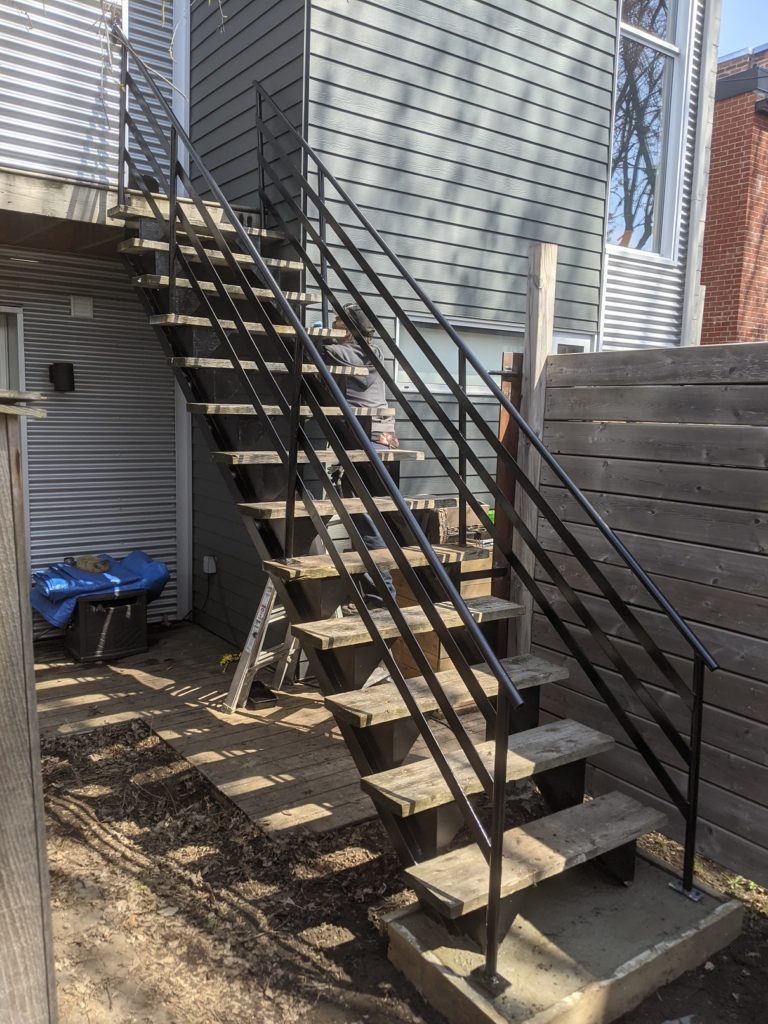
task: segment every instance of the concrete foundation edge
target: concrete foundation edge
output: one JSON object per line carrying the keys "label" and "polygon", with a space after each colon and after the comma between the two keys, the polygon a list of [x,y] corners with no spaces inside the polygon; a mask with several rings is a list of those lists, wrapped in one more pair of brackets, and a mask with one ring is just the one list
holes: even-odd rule
{"label": "concrete foundation edge", "polygon": [[[524,1024],[606,1024],[632,1009],[659,988],[702,963],[737,937],[742,925],[743,907],[737,900],[730,900],[721,904],[704,919],[674,939],[657,944],[620,966],[611,977],[588,985],[528,1019]],[[417,989],[426,1001],[452,1024],[509,1024],[509,1020],[462,977],[453,973],[429,950],[423,948],[408,928],[408,917],[419,910],[417,904],[390,916],[387,922],[389,941],[389,959]]]}

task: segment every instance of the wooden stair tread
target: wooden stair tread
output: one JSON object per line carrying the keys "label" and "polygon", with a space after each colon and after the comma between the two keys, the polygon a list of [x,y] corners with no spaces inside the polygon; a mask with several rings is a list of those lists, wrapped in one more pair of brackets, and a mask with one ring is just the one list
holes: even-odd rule
{"label": "wooden stair tread", "polygon": [[[325,702],[338,721],[361,729],[409,717],[410,714],[395,684],[380,684],[365,690],[354,690],[326,697]],[[569,673],[564,666],[536,655],[522,655],[501,659],[501,663],[516,688],[521,690],[566,680]],[[474,706],[475,702],[469,693],[457,669],[450,669],[437,673],[437,678],[455,710]],[[438,705],[423,676],[407,679],[409,689],[414,696],[421,711],[426,714],[438,710]],[[498,682],[485,663],[472,666],[472,671],[479,685],[488,697],[495,699],[498,689]]]}
{"label": "wooden stair tread", "polygon": [[[270,574],[286,581],[301,579],[320,579],[336,577],[338,573],[330,556],[324,554],[303,556],[285,560],[264,561],[264,568]],[[485,558],[489,553],[481,547],[465,547],[449,545],[434,545],[433,550],[441,562],[445,564]],[[340,555],[348,572],[352,574],[361,574],[366,572],[362,559],[355,551],[346,551]],[[397,568],[395,558],[387,549],[381,549],[368,552],[379,567],[385,569]],[[409,546],[402,549],[412,567],[420,567],[428,564],[426,556],[418,546]]]}
{"label": "wooden stair tread", "polygon": [[[118,220],[155,219],[155,213],[141,192],[127,193],[123,204],[118,204],[108,210],[108,217]],[[215,223],[223,233],[234,233],[234,229],[228,221],[224,219],[224,211],[219,203],[210,201],[201,201]],[[187,198],[181,198],[177,201],[182,205],[187,218],[194,227],[204,230],[209,230],[205,220],[198,210],[194,201]],[[248,227],[243,225],[250,236],[272,241],[285,241],[285,236],[279,232],[259,227]],[[169,202],[166,194],[152,194],[163,218],[167,221],[169,217]],[[250,213],[255,211],[242,211]]]}
{"label": "wooden stair tread", "polygon": [[[267,451],[219,451],[210,453],[213,461],[234,465],[278,465],[283,463],[277,452]],[[420,451],[399,449],[395,450],[389,449],[377,453],[382,462],[423,461],[425,452]],[[316,453],[322,463],[331,464],[338,462],[337,457],[333,451],[328,449],[318,449]],[[345,455],[353,462],[361,463],[370,461],[367,453],[363,450],[348,450]],[[298,452],[298,464],[307,464],[309,460],[305,452]]]}
{"label": "wooden stair tread", "polygon": [[[142,274],[132,278],[132,284],[136,287],[151,289],[163,289],[170,287],[170,277],[166,275],[148,274]],[[289,302],[306,303],[316,303],[321,302],[321,293],[309,293],[294,291],[284,291],[283,295]],[[196,284],[204,293],[218,296],[219,292],[215,282],[197,279]],[[225,290],[230,297],[245,300],[246,296],[242,287],[234,284],[224,284]],[[275,297],[270,289],[254,287],[252,291],[257,298],[268,301],[274,301]],[[193,289],[193,283],[185,277],[177,277],[174,282],[177,288]]]}
{"label": "wooden stair tread", "polygon": [[[187,410],[192,414],[254,416],[258,413],[252,404],[187,402]],[[367,409],[353,409],[354,414],[359,417],[371,416],[390,417],[395,416],[395,409],[386,407]],[[263,408],[266,415],[273,417],[288,415],[278,406],[264,404]],[[339,407],[333,406],[324,406],[320,408],[324,415],[330,417],[340,417],[344,415]],[[303,417],[311,417],[315,415],[309,406],[299,406],[299,414]]]}
{"label": "wooden stair tread", "polygon": [[[268,502],[240,503],[238,507],[242,513],[260,520],[278,520],[285,519],[286,501],[272,501]],[[427,510],[435,507],[436,499],[427,497],[403,499],[411,510]],[[332,501],[325,499],[316,499],[315,504],[318,514],[324,517],[333,517],[336,513]],[[386,513],[399,511],[393,499],[380,497],[373,499],[379,511]],[[360,498],[343,498],[345,510],[351,513],[365,512],[365,508]],[[294,511],[294,517],[307,518],[309,514],[301,500],[297,500]]]}
{"label": "wooden stair tread", "polygon": [[[193,327],[210,328],[214,327],[214,321],[207,317],[180,314],[166,313],[148,317],[150,324],[158,326],[179,327],[189,326]],[[310,337],[325,338],[345,338],[346,331],[323,328],[306,328],[306,332]],[[266,334],[266,329],[262,324],[253,322],[245,322],[244,326],[250,334]],[[283,324],[271,324],[277,334],[293,336],[296,332],[292,326]],[[226,330],[235,330],[237,326],[234,320],[220,319],[218,323],[220,327]]]}
{"label": "wooden stair tread", "polygon": [[[168,253],[170,243],[157,240],[149,239],[132,238],[122,241],[118,246],[118,252],[128,254],[158,252]],[[303,264],[299,261],[288,260],[263,256],[264,263],[269,267],[294,271],[299,271],[303,270]],[[228,265],[227,259],[219,250],[205,249],[207,255],[213,265]],[[178,250],[185,256],[194,262],[200,262],[194,246],[181,245]],[[234,261],[249,267],[254,267],[253,259],[249,255],[241,253],[232,253]]]}
{"label": "wooden stair tread", "polygon": [[[292,633],[301,644],[323,650],[368,643],[371,639],[368,630],[360,616],[354,615],[348,617],[324,619],[292,626]],[[482,623],[515,617],[523,613],[522,606],[497,597],[484,596],[465,599],[467,606],[476,622]],[[399,609],[414,634],[431,632],[433,628],[424,611],[418,605]],[[376,609],[370,613],[381,636],[385,639],[400,637],[400,632],[389,613],[383,610]],[[437,602],[435,606],[447,628],[458,628],[464,624],[451,602]]]}
{"label": "wooden stair tread", "polygon": [[[507,763],[507,778],[509,782],[531,777],[537,773],[592,756],[610,749],[615,742],[612,737],[571,720],[560,720],[510,736]],[[453,801],[452,794],[437,765],[431,758],[422,760],[362,778],[361,787],[381,805],[396,815],[406,817]],[[469,795],[482,792],[482,785],[463,752],[459,750],[445,755],[462,790]],[[492,775],[495,747],[494,740],[477,744],[477,752]]]}
{"label": "wooden stair tread", "polygon": [[[501,890],[503,898],[625,844],[661,827],[665,820],[665,815],[623,794],[613,792],[505,832]],[[473,845],[446,853],[407,869],[405,874],[418,895],[439,909],[443,915],[454,918],[486,906],[488,898],[488,866],[479,848]]]}
{"label": "wooden stair tread", "polygon": [[[175,368],[179,368],[211,370],[235,370],[232,361],[227,359],[204,357],[171,357],[168,361],[169,365]],[[328,372],[340,376],[369,376],[369,370],[363,367],[327,366]],[[293,373],[292,368],[288,367],[283,363],[275,362],[266,362],[266,368],[271,373]],[[255,361],[249,360],[240,360],[240,366],[247,371],[259,371],[259,366]],[[317,374],[320,370],[313,364],[302,364],[302,374]]]}

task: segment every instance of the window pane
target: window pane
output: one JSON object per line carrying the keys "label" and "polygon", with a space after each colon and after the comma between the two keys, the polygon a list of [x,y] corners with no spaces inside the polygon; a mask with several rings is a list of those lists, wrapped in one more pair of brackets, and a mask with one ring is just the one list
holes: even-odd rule
{"label": "window pane", "polygon": [[[503,352],[520,352],[523,348],[523,335],[498,331],[457,328],[458,332],[472,352],[481,362],[485,371],[498,374],[501,369]],[[401,328],[399,343],[400,349],[423,381],[433,388],[445,389],[446,386],[432,365],[410,337],[405,329]],[[458,353],[456,346],[441,328],[419,325],[419,330],[439,358],[457,381],[459,376]],[[467,388],[475,393],[489,393],[481,378],[467,365]],[[400,364],[398,378],[401,384],[407,385],[409,380],[405,368]],[[498,375],[494,380],[499,381]]]}
{"label": "window pane", "polygon": [[674,9],[676,5],[675,0],[623,0],[622,9],[622,21],[664,39],[671,39],[674,31]]}
{"label": "window pane", "polygon": [[620,47],[611,172],[611,187],[608,222],[608,241],[613,244],[646,251],[659,251],[666,138],[668,98],[671,85],[672,59],[649,47],[628,38],[622,38]]}

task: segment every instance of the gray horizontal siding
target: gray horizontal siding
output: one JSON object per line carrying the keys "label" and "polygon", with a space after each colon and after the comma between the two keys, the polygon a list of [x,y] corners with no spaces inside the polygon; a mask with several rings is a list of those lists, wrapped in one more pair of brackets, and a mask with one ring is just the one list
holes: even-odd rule
{"label": "gray horizontal siding", "polygon": [[[431,296],[452,315],[521,322],[525,311],[525,257],[531,241],[553,241],[561,247],[556,315],[558,328],[593,331],[597,328],[615,43],[615,2],[576,4],[527,3],[510,12],[490,3],[374,2],[366,0],[352,5],[335,0],[316,0],[312,3],[308,139]],[[394,277],[387,283],[406,306],[413,300]]]}
{"label": "gray horizontal siding", "polygon": [[252,206],[258,206],[258,139],[255,124],[253,80],[260,80],[297,128],[302,128],[305,0],[275,0],[258,4],[245,0],[222,0],[221,4],[198,4],[192,8],[190,89],[191,93],[190,131],[192,140],[209,169],[231,202]]}
{"label": "gray horizontal siding", "polygon": [[[406,418],[398,406],[397,432],[402,448],[425,451],[425,460],[421,462],[404,462],[401,467],[401,491],[407,495],[429,495],[435,497],[447,497],[456,495],[456,488],[446,475],[436,457],[430,452],[418,427]],[[456,443],[449,439],[445,427],[437,421],[434,414],[423,401],[416,396],[411,403],[415,414],[415,418],[427,433],[438,442],[441,451],[458,469],[458,452]],[[467,433],[473,453],[481,460],[483,465],[494,479],[496,472],[496,459],[488,443],[480,437],[477,427],[470,422]],[[465,479],[477,498],[493,506],[494,502],[487,491],[486,485],[470,466]],[[495,424],[498,420],[498,404],[494,401],[478,398],[475,403],[495,432]],[[455,425],[458,419],[457,402],[445,396],[439,396],[441,407]]]}
{"label": "gray horizontal siding", "polygon": [[[234,501],[223,479],[220,468],[211,462],[206,439],[196,427],[193,432],[193,613],[196,622],[220,637],[234,649],[240,649],[246,637],[265,581],[255,549],[248,537]],[[201,571],[204,555],[211,555],[216,559],[217,573],[208,577]],[[231,647],[222,647],[222,653]]]}

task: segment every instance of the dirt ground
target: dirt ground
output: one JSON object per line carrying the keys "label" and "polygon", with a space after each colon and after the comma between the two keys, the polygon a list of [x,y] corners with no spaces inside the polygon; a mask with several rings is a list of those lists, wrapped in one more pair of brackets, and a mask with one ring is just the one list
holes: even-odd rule
{"label": "dirt ground", "polygon": [[[140,723],[61,740],[43,739],[43,764],[48,814],[50,871],[61,1024],[293,1024],[439,1024],[441,1020],[387,961],[379,917],[407,900],[388,841],[377,822],[320,836],[266,836],[233,806],[219,800],[202,777]],[[747,928],[730,950],[661,991],[622,1019],[622,1024],[749,1024],[765,1019],[767,987],[768,891],[703,865],[706,878],[748,902]],[[674,845],[658,837],[653,852],[674,856]]]}

